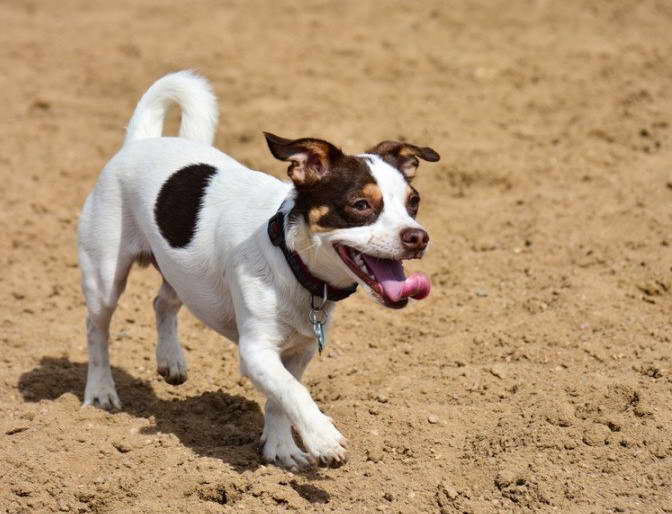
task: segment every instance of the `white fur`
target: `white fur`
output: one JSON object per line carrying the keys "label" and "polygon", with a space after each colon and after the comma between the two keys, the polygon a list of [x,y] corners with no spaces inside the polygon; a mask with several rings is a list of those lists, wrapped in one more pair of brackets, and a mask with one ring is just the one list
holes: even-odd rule
{"label": "white fur", "polygon": [[[140,256],[152,253],[165,280],[154,302],[158,332],[157,367],[171,384],[185,381],[188,367],[177,337],[176,317],[182,303],[210,327],[239,345],[241,371],[268,397],[263,435],[263,458],[294,469],[319,461],[330,464],[346,461],[345,440],[328,417],[321,412],[299,379],[317,349],[308,320],[310,297],[293,276],[281,252],[268,241],[267,222],[284,200],[295,195],[292,185],[247,168],[211,146],[217,117],[215,99],[206,80],[186,71],[160,78],[142,97],[130,121],[124,146],[105,166],[80,215],[78,253],[87,308],[87,333],[89,364],[84,404],[120,407],[110,368],[108,344],[110,318],[124,289],[130,267]],[[383,192],[385,207],[374,225],[313,235],[302,220],[287,229],[288,245],[295,248],[315,275],[337,286],[347,286],[357,279],[335,253],[331,243],[338,241],[381,257],[400,257],[399,230],[419,226],[405,210],[406,184],[399,173],[377,157],[369,155],[371,171]],[[204,162],[218,169],[207,187],[195,237],[186,248],[172,248],[163,237],[155,223],[154,208],[159,190],[171,174],[187,165]],[[171,101],[178,103],[183,112],[179,138],[160,137],[166,106]],[[302,439],[306,453],[292,439],[292,425]],[[330,313],[334,304],[328,302],[326,309]]]}
{"label": "white fur", "polygon": [[211,145],[213,143],[218,118],[217,101],[207,80],[189,71],[182,71],[167,75],[155,82],[147,91],[140,100],[127,128],[126,143],[139,139],[159,137],[162,135],[163,122],[168,107],[173,103],[180,105],[182,115],[179,136],[185,138]]}

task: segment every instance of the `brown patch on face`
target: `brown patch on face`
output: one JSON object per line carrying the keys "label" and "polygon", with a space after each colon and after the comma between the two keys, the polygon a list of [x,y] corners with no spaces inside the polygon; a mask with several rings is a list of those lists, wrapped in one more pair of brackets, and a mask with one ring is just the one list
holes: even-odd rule
{"label": "brown patch on face", "polygon": [[419,209],[420,197],[419,193],[409,184],[406,188],[406,207],[407,211],[412,218],[415,218]]}
{"label": "brown patch on face", "polygon": [[380,189],[377,183],[367,183],[362,189],[362,196],[366,198],[369,202],[372,207],[377,210],[382,210],[383,197]]}
{"label": "brown patch on face", "polygon": [[329,207],[325,205],[320,206],[311,208],[308,214],[308,221],[309,229],[313,232],[327,232],[333,230],[332,228],[322,226],[319,222],[323,217],[329,213]]}
{"label": "brown patch on face", "polygon": [[294,208],[290,216],[294,218],[302,216],[312,232],[325,232],[337,229],[357,227],[375,222],[383,208],[383,199],[382,194],[371,173],[366,159],[342,154],[331,161],[330,167],[318,183],[309,188],[297,188],[297,195]]}

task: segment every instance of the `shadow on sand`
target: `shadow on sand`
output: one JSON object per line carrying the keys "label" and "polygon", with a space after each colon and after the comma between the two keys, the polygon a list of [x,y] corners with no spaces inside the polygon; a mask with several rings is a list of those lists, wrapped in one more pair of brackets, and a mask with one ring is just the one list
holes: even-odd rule
{"label": "shadow on sand", "polygon": [[[149,382],[133,377],[121,368],[113,366],[112,370],[119,394],[124,404],[122,411],[137,417],[148,418],[153,417],[153,425],[144,429],[144,433],[162,432],[175,434],[181,442],[199,455],[218,458],[230,464],[239,472],[250,469],[256,469],[261,463],[257,450],[257,446],[263,425],[263,415],[258,404],[239,395],[234,395],[221,391],[210,391],[190,398],[175,398],[168,400],[157,397]],[[44,357],[37,367],[21,375],[18,386],[24,400],[31,402],[56,399],[65,393],[73,393],[83,402],[87,363],[74,363],[65,358]]]}
{"label": "shadow on sand", "polygon": [[[223,391],[207,392],[188,398],[175,398],[168,400],[157,397],[149,382],[134,377],[121,368],[111,367],[119,395],[124,403],[121,412],[148,419],[153,416],[153,424],[142,431],[147,434],[159,432],[175,434],[182,444],[190,448],[198,455],[220,459],[229,464],[238,472],[255,469],[262,464],[258,451],[259,440],[263,426],[263,414],[258,404],[242,396],[229,394]],[[83,402],[87,363],[75,363],[66,358],[43,357],[37,367],[21,375],[18,386],[25,401],[55,400],[65,393],[73,393]],[[330,494],[314,485],[306,484],[300,485],[292,481],[292,487],[305,499],[312,503],[328,503]],[[314,469],[300,474],[310,480],[322,480],[326,478]]]}

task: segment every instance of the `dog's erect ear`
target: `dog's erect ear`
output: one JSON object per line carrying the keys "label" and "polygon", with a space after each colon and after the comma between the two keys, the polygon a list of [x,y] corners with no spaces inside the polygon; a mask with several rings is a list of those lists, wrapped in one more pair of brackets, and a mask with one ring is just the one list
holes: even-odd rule
{"label": "dog's erect ear", "polygon": [[416,173],[419,163],[418,157],[426,161],[434,162],[439,161],[440,157],[438,153],[429,147],[419,147],[415,145],[407,143],[395,141],[384,141],[369,150],[366,153],[376,154],[382,157],[384,161],[400,170],[404,175],[408,181],[412,180]]}
{"label": "dog's erect ear", "polygon": [[283,161],[290,161],[291,164],[288,169],[288,175],[297,188],[308,188],[318,183],[329,171],[330,167],[342,154],[340,150],[327,141],[311,138],[304,138],[293,140],[283,138],[270,133],[264,132],[265,137],[270,150],[274,157]]}

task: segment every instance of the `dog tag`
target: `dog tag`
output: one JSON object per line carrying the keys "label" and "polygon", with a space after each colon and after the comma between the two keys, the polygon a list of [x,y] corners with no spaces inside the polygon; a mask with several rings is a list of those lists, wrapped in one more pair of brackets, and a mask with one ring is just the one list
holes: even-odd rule
{"label": "dog tag", "polygon": [[320,309],[311,309],[309,316],[309,320],[311,324],[314,332],[314,336],[318,346],[319,353],[321,354],[323,350],[326,343],[325,342],[324,326],[325,318],[326,317],[324,311]]}
{"label": "dog tag", "polygon": [[323,323],[314,323],[313,328],[318,346],[319,353],[321,354],[324,348],[325,344],[325,339],[323,327]]}
{"label": "dog tag", "polygon": [[326,344],[324,330],[324,323],[325,325],[327,315],[323,309],[327,301],[327,286],[325,282],[323,296],[319,305],[317,305],[315,296],[311,296],[311,309],[308,318],[312,325],[320,356]]}

